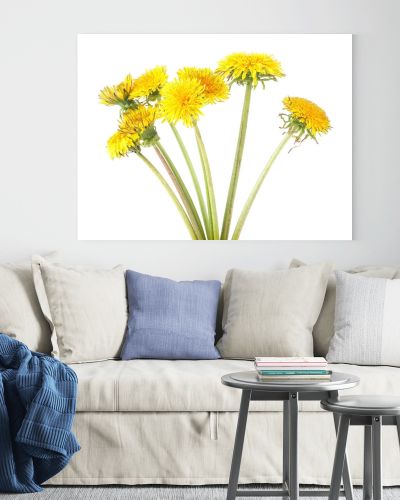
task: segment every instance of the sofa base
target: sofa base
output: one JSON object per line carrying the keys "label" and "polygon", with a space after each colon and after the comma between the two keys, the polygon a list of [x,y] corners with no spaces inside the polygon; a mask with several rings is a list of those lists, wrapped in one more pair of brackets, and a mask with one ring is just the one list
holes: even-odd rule
{"label": "sofa base", "polygon": [[[226,484],[228,480],[238,414],[234,412],[159,412],[155,413],[141,412],[84,412],[76,414],[74,429],[82,448],[63,471],[46,483],[50,485],[103,485],[107,484],[136,485],[158,484],[171,485],[203,485]],[[282,460],[282,412],[249,412],[239,483],[264,483],[277,484],[281,482]],[[299,479],[302,484],[329,485],[335,445],[335,435],[332,415],[324,412],[301,412],[299,416]],[[388,486],[400,485],[400,452],[396,429],[391,426],[383,429],[383,485]],[[354,485],[362,485],[363,455],[363,434],[361,428],[350,428],[348,452]]]}

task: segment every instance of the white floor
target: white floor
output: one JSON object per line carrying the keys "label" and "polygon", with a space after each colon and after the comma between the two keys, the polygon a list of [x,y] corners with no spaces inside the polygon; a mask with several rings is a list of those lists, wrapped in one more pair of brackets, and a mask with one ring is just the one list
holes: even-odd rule
{"label": "white floor", "polygon": [[[197,488],[187,487],[100,487],[93,488],[89,487],[64,487],[60,488],[48,487],[43,492],[32,494],[0,494],[0,500],[79,500],[156,500],[225,500],[226,496],[226,487],[201,487]],[[383,500],[400,500],[400,488],[384,488]],[[355,488],[355,500],[362,500],[362,492],[361,488]],[[301,497],[305,500],[314,500],[327,497]]]}

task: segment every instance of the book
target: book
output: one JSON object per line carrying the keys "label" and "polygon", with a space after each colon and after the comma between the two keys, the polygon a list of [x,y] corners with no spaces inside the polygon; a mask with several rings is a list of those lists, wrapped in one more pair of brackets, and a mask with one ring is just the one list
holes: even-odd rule
{"label": "book", "polygon": [[322,357],[256,357],[255,362],[256,366],[317,366],[327,366],[327,361]]}
{"label": "book", "polygon": [[305,367],[301,366],[283,366],[277,365],[263,366],[255,365],[255,368],[259,371],[296,371],[300,372],[317,371],[322,371],[327,372],[327,365],[323,366],[309,366]]}
{"label": "book", "polygon": [[304,370],[296,370],[298,369],[292,370],[271,370],[259,369],[257,371],[259,375],[271,376],[272,375],[294,375],[298,376],[305,375],[331,375],[332,372],[327,370],[312,370],[308,369]]}
{"label": "book", "polygon": [[254,363],[258,375],[258,379],[262,381],[281,380],[321,380],[330,379],[331,371],[327,369],[328,364],[325,358],[319,357],[256,357]]}
{"label": "book", "polygon": [[265,382],[270,381],[296,381],[317,380],[330,380],[331,374],[323,375],[262,375],[258,374],[258,379]]}

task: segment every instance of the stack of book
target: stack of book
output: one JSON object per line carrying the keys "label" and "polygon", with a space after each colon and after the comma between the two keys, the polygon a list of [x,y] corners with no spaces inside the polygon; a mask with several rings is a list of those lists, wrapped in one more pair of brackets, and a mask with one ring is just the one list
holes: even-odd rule
{"label": "stack of book", "polygon": [[328,369],[326,358],[318,357],[255,357],[255,366],[259,380],[264,381],[287,380],[321,380],[330,379],[331,373]]}

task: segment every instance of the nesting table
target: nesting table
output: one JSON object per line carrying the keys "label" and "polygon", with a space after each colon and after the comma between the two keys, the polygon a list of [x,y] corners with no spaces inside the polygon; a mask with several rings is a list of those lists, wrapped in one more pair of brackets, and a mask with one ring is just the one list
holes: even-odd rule
{"label": "nesting table", "polygon": [[[321,491],[299,490],[298,467],[298,401],[307,400],[323,401],[328,399],[333,402],[338,400],[338,391],[355,387],[359,384],[359,378],[350,374],[334,372],[328,380],[308,380],[296,381],[292,380],[259,381],[255,371],[227,374],[220,379],[224,385],[242,390],[241,400],[230,474],[227,496],[227,500],[233,500],[237,497],[261,496],[272,497],[285,497],[291,500],[298,500],[300,496],[321,496],[330,494],[326,489]],[[283,490],[254,490],[238,489],[238,481],[249,406],[250,401],[283,401]],[[344,490],[339,493],[344,494],[347,500],[353,500],[353,494],[352,483],[346,454],[344,458],[343,476]],[[335,428],[337,433],[339,423],[338,418],[334,413]]]}
{"label": "nesting table", "polygon": [[350,425],[364,426],[364,465],[363,498],[367,500],[382,500],[382,465],[381,461],[382,449],[381,437],[382,425],[393,425],[397,427],[398,436],[400,441],[400,397],[376,395],[372,396],[364,395],[360,396],[346,396],[337,401],[321,401],[321,407],[339,416],[340,421],[331,484],[329,500],[337,500],[339,496],[341,474],[346,446],[348,430]]}

